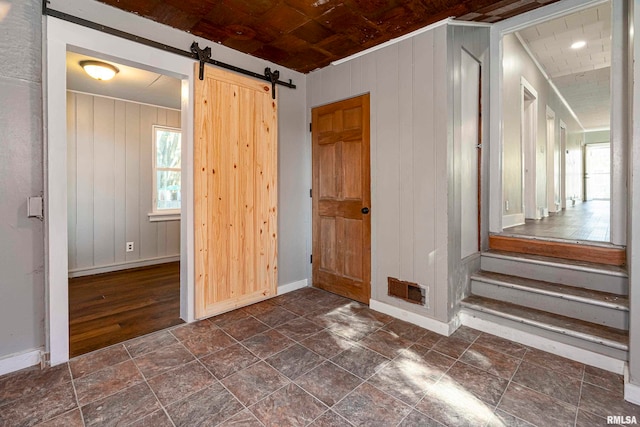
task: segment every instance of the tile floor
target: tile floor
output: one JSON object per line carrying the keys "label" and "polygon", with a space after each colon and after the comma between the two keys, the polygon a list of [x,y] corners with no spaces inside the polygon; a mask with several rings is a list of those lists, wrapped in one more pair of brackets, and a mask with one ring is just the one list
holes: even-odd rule
{"label": "tile floor", "polygon": [[622,377],[465,327],[447,338],[369,309],[362,305],[310,287],[194,324],[179,326],[76,358],[67,364],[45,370],[30,369],[0,377],[0,426],[202,426],[484,426],[606,426],[606,415],[640,416],[640,408],[622,400]]}

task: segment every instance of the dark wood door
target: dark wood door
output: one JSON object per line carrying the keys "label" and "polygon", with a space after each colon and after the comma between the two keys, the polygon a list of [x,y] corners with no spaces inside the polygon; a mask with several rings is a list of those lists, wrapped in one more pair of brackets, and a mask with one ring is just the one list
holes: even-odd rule
{"label": "dark wood door", "polygon": [[313,286],[368,304],[370,299],[371,255],[370,167],[369,116],[369,94],[312,109],[313,205]]}

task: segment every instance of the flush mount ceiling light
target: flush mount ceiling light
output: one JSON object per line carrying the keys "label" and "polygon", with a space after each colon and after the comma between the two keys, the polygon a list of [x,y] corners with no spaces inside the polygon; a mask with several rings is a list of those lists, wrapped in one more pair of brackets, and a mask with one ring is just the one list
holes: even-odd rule
{"label": "flush mount ceiling light", "polygon": [[99,61],[91,60],[86,61],[82,61],[79,63],[86,73],[93,78],[99,80],[110,80],[119,72],[118,68],[110,64]]}
{"label": "flush mount ceiling light", "polygon": [[582,41],[577,41],[573,43],[570,47],[573,49],[580,49],[586,46],[586,42],[581,40]]}

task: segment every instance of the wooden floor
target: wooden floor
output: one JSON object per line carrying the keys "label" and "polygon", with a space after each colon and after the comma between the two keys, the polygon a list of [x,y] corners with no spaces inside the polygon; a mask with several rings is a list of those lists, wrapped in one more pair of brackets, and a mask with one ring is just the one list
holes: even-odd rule
{"label": "wooden floor", "polygon": [[91,351],[172,326],[183,323],[179,317],[180,305],[180,262],[175,262],[153,266],[69,279],[69,311],[70,357],[74,357]]}
{"label": "wooden floor", "polygon": [[527,219],[525,224],[504,229],[504,234],[511,234],[561,239],[610,242],[610,201],[592,200],[568,207],[559,213],[553,213],[548,217],[537,220],[531,220]]}

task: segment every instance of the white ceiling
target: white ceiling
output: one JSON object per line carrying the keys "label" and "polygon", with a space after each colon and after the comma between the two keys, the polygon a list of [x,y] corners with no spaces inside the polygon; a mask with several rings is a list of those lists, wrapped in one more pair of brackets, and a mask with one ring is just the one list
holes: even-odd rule
{"label": "white ceiling", "polygon": [[[67,88],[71,90],[116,98],[177,109],[181,108],[181,83],[179,79],[153,72],[104,60],[73,52],[67,52]],[[79,63],[85,60],[99,60],[116,66],[120,70],[113,79],[108,81],[101,81],[93,79],[86,74]]]}
{"label": "white ceiling", "polygon": [[[611,54],[611,3],[607,3],[521,30],[519,35],[576,114],[585,129],[608,128],[610,120],[610,76]],[[572,42],[583,40],[587,43],[584,48],[575,50],[570,48]]]}

